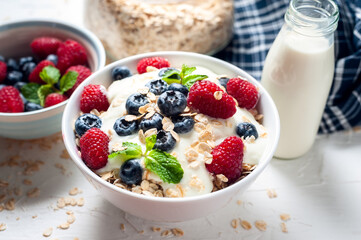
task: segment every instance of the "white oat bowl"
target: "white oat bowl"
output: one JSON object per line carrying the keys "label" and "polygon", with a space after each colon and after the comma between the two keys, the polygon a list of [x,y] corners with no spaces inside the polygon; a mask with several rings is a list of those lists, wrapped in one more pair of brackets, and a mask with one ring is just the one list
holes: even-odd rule
{"label": "white oat bowl", "polygon": [[[93,74],[79,86],[69,99],[64,111],[62,123],[62,129],[63,137],[66,148],[74,162],[81,171],[85,177],[94,187],[98,191],[100,195],[122,210],[136,216],[155,221],[167,221],[172,222],[183,221],[203,217],[223,207],[230,202],[232,198],[238,196],[246,190],[264,170],[271,160],[278,143],[280,126],[278,113],[274,103],[267,91],[252,77],[244,71],[233,65],[210,56],[195,53],[171,51],[166,51],[162,52],[154,52],[136,55],[119,60],[107,66]],[[127,66],[134,75],[137,71],[136,68],[137,64],[141,59],[154,56],[164,57],[170,61],[172,67],[181,68],[183,64],[209,69],[217,75],[226,75],[231,78],[239,76],[248,80],[258,88],[259,92],[259,100],[255,108],[259,113],[263,114],[262,125],[267,131],[267,141],[263,149],[263,153],[259,154],[257,166],[245,177],[222,189],[198,195],[194,195],[182,197],[157,197],[144,195],[123,189],[111,183],[104,180],[94,171],[87,167],[81,158],[79,150],[76,141],[76,135],[74,131],[74,123],[80,114],[80,100],[83,89],[86,85],[93,84],[100,84],[108,88],[113,81],[111,75],[112,69],[117,66]]]}

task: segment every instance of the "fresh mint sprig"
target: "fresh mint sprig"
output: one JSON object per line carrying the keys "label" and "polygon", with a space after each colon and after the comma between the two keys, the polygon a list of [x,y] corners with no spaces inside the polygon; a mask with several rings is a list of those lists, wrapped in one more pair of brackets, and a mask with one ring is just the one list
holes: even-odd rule
{"label": "fresh mint sprig", "polygon": [[[25,85],[21,88],[21,92],[26,99],[31,102],[39,104],[44,107],[45,98],[50,94],[55,92],[58,93],[63,94],[74,86],[78,77],[78,73],[74,71],[70,71],[65,74],[61,77],[60,71],[56,68],[52,66],[45,66],[39,74],[39,77],[46,83],[42,85],[35,83],[29,83]],[[59,84],[59,89],[55,87],[58,82]],[[60,83],[59,81],[60,78]]]}
{"label": "fresh mint sprig", "polygon": [[196,70],[196,67],[188,67],[188,66],[184,64],[182,65],[182,69],[180,72],[177,70],[171,69],[165,72],[162,78],[162,80],[163,80],[169,84],[174,83],[179,83],[185,85],[188,89],[197,81],[199,81],[208,78],[208,76],[206,75],[191,74]]}
{"label": "fresh mint sprig", "polygon": [[108,157],[108,161],[111,163],[123,164],[125,161],[136,158],[144,157],[144,162],[145,168],[154,173],[160,177],[162,181],[175,184],[180,182],[183,176],[184,172],[178,160],[173,156],[166,152],[157,149],[153,149],[156,141],[156,134],[146,138],[146,150],[143,154],[141,148],[139,144],[128,142],[123,142],[121,150],[111,153]]}

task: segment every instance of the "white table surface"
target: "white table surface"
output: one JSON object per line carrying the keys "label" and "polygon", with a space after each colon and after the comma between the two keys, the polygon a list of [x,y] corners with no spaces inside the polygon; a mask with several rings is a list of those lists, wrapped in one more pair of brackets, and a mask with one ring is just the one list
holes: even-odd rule
{"label": "white table surface", "polygon": [[[162,223],[145,220],[128,214],[118,209],[102,198],[86,180],[70,159],[63,157],[64,146],[60,134],[36,141],[19,141],[0,138],[0,208],[10,199],[14,198],[15,210],[0,210],[0,228],[3,223],[6,229],[0,232],[0,240],[25,239],[100,239],[104,240],[121,239],[245,239],[253,240],[258,239],[361,239],[361,131],[355,131],[319,136],[310,152],[300,158],[292,160],[283,160],[273,159],[267,169],[245,193],[235,198],[224,208],[206,217],[181,223]],[[54,17],[82,25],[82,14],[83,1],[78,0],[50,1],[45,0],[29,1],[24,0],[10,1],[0,0],[0,23],[26,17]],[[67,206],[57,210],[57,200],[62,197],[84,198],[84,206]],[[183,237],[168,236],[163,238],[160,233],[173,228],[180,228],[185,232]],[[233,219],[241,219],[252,223],[252,229],[246,230],[239,226],[233,228],[231,224]],[[30,175],[25,175],[26,163],[40,161],[44,163]],[[68,220],[67,211],[72,211],[76,221],[66,230],[57,227]],[[267,231],[260,231],[255,226],[256,220],[264,220],[267,224]],[[12,157],[20,164],[17,166],[1,165]],[[76,186],[81,192],[74,196],[69,196],[69,191]],[[51,236],[47,238],[42,235],[49,228],[53,228]],[[280,214],[289,214],[290,218],[287,222],[280,219]],[[28,193],[38,188],[38,196],[28,197]],[[282,232],[280,225],[284,221],[289,233]],[[278,196],[270,198],[269,193],[272,189]],[[1,180],[10,184],[6,187],[1,187]],[[159,227],[161,232],[152,231],[151,227]],[[31,185],[24,184],[24,179],[31,180]],[[6,195],[2,200],[1,195]],[[123,223],[124,229],[120,228]]]}

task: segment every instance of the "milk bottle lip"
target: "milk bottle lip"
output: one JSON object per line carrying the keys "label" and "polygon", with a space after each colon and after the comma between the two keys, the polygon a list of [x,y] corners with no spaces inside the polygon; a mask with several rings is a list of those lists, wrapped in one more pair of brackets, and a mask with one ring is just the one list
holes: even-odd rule
{"label": "milk bottle lip", "polygon": [[339,10],[337,6],[334,1],[330,0],[326,0],[321,2],[316,0],[292,0],[287,11],[285,15],[285,20],[287,24],[291,26],[297,32],[303,35],[314,36],[325,36],[333,33],[336,29],[338,24],[339,16]]}

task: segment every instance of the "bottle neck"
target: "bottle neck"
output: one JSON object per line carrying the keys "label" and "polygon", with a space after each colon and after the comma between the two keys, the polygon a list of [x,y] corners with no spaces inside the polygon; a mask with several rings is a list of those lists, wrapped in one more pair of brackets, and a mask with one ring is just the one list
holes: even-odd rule
{"label": "bottle neck", "polygon": [[287,25],[300,34],[308,36],[325,36],[333,34],[337,27],[339,17],[339,13],[338,8],[334,1],[330,0],[291,0],[290,5],[285,15],[285,20]]}

